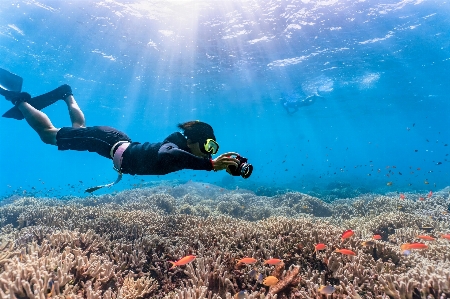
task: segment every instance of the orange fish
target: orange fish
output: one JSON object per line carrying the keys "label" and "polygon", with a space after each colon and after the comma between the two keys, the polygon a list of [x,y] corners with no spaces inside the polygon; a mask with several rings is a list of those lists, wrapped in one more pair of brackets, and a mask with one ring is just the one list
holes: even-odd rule
{"label": "orange fish", "polygon": [[412,243],[409,245],[409,249],[425,249],[429,247],[426,244],[417,242],[418,243]]}
{"label": "orange fish", "polygon": [[356,255],[356,253],[351,250],[347,249],[337,249],[334,251],[345,255]]}
{"label": "orange fish", "polygon": [[342,242],[345,239],[349,238],[354,235],[354,231],[350,230],[345,231],[342,235],[341,238]]}
{"label": "orange fish", "polygon": [[315,251],[318,251],[326,249],[327,246],[326,245],[322,243],[317,243],[319,244],[315,245]]}
{"label": "orange fish", "polygon": [[420,202],[421,201],[424,201],[425,200],[424,197],[419,197]]}
{"label": "orange fish", "polygon": [[172,267],[169,269],[172,269],[176,267],[177,266],[185,265],[191,262],[196,259],[196,256],[192,255],[188,255],[175,262],[171,261],[168,262],[172,263]]}
{"label": "orange fish", "polygon": [[402,251],[409,250],[409,246],[412,244],[409,243],[405,243],[401,245],[400,248]]}
{"label": "orange fish", "polygon": [[375,235],[373,235],[373,239],[378,240],[379,240],[383,237],[381,235],[377,234]]}
{"label": "orange fish", "polygon": [[273,259],[266,260],[265,259],[264,264],[274,265],[278,265],[282,263],[282,260],[281,259],[271,258]]}
{"label": "orange fish", "polygon": [[244,257],[246,258],[242,258],[242,259],[237,261],[238,264],[253,264],[257,262],[257,260],[253,258],[249,257]]}
{"label": "orange fish", "polygon": [[422,239],[428,241],[433,241],[436,239],[432,237],[431,236],[423,235],[418,235],[417,238]]}
{"label": "orange fish", "polygon": [[263,284],[266,286],[272,286],[277,284],[279,280],[274,276],[268,276],[263,280]]}
{"label": "orange fish", "polygon": [[425,249],[429,247],[426,244],[422,243],[406,243],[402,245],[401,246],[401,250],[419,249]]}
{"label": "orange fish", "polygon": [[405,195],[403,194],[401,194],[399,195],[400,199],[404,200],[405,199]]}
{"label": "orange fish", "polygon": [[450,240],[450,234],[442,234],[441,237],[445,239]]}
{"label": "orange fish", "polygon": [[430,197],[434,194],[432,193],[434,192],[430,191],[427,196],[428,198],[432,198]]}

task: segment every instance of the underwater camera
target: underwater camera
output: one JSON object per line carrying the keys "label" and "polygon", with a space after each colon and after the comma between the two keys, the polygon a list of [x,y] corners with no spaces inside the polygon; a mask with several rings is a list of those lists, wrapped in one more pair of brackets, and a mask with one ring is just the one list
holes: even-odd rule
{"label": "underwater camera", "polygon": [[248,159],[237,154],[236,159],[239,160],[239,164],[238,167],[237,167],[233,165],[228,166],[228,168],[233,176],[242,176],[244,179],[249,178],[252,173],[253,169],[252,165],[248,163]]}

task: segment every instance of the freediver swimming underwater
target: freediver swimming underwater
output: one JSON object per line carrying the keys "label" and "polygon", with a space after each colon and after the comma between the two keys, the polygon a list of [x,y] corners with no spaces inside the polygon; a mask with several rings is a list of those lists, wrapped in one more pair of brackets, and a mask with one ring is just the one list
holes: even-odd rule
{"label": "freediver swimming underwater", "polygon": [[[71,87],[65,84],[45,94],[35,97],[22,91],[23,78],[4,69],[0,69],[0,93],[15,106],[3,114],[3,117],[20,120],[25,118],[28,123],[36,132],[44,143],[57,146],[59,150],[71,150],[95,152],[102,156],[113,160],[114,168],[118,173],[116,181],[112,183],[88,188],[86,192],[91,193],[103,187],[110,187],[121,180],[122,174],[141,175],[163,175],[185,169],[213,171],[225,170],[232,176],[250,177],[254,167],[247,163],[247,159],[235,152],[227,152],[214,159],[211,156],[217,154],[219,147],[213,129],[209,124],[196,120],[178,124],[178,128],[183,132],[176,132],[168,136],[163,142],[153,143],[146,142],[144,143],[134,142],[124,133],[114,128],[105,126],[98,126],[86,127],[84,114],[75,100]],[[59,100],[63,100],[67,105],[72,126],[70,127],[55,128],[47,115],[41,111]]]}
{"label": "freediver swimming underwater", "polygon": [[301,108],[305,107],[310,106],[319,100],[324,100],[325,98],[317,93],[315,93],[304,98],[301,97],[297,95],[289,96],[287,96],[283,94],[281,98],[280,97],[280,101],[283,107],[289,115],[292,115],[296,113]]}

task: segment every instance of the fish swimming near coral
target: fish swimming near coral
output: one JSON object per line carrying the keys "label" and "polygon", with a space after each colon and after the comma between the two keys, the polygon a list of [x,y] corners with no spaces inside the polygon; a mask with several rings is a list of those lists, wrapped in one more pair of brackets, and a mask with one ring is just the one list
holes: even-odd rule
{"label": "fish swimming near coral", "polygon": [[428,241],[432,241],[436,240],[435,238],[430,236],[424,235],[418,235],[417,238]]}
{"label": "fish swimming near coral", "polygon": [[264,264],[274,265],[278,265],[282,263],[283,261],[281,259],[271,258],[273,259],[266,260],[265,259]]}
{"label": "fish swimming near coral", "polygon": [[234,295],[234,299],[247,299],[248,297],[247,292],[244,290],[243,290],[239,292]]}
{"label": "fish swimming near coral", "polygon": [[433,193],[434,192],[430,191],[427,196],[429,198],[431,198],[433,194]]}
{"label": "fish swimming near coral", "polygon": [[264,278],[262,273],[259,273],[257,279],[256,279],[258,283],[262,283],[263,282],[263,278]]}
{"label": "fish swimming near coral", "polygon": [[277,284],[279,280],[274,276],[268,276],[263,280],[263,284],[266,286],[272,286]]}
{"label": "fish swimming near coral", "polygon": [[377,234],[375,235],[373,235],[373,239],[378,240],[379,240],[383,237],[381,235]]}
{"label": "fish swimming near coral", "polygon": [[406,250],[417,249],[425,249],[429,247],[426,244],[417,242],[418,243],[405,243],[400,246],[400,247],[402,251]]}
{"label": "fish swimming near coral", "polygon": [[315,245],[315,251],[320,251],[326,249],[327,246],[326,245],[322,243],[317,243],[319,244]]}
{"label": "fish swimming near coral", "polygon": [[250,277],[255,280],[259,282],[260,283],[262,283],[263,279],[263,275],[257,271],[256,267],[255,269],[253,269],[248,273],[249,277]]}
{"label": "fish swimming near coral", "polygon": [[176,268],[174,267],[185,265],[191,262],[196,259],[196,256],[192,255],[188,255],[175,262],[171,261],[169,261],[172,265],[172,266],[170,269]]}
{"label": "fish swimming near coral", "polygon": [[409,248],[410,243],[405,243],[401,245],[400,248],[402,251],[408,250]]}
{"label": "fish swimming near coral", "polygon": [[441,237],[442,238],[449,240],[450,240],[450,234],[442,234]]}
{"label": "fish swimming near coral", "polygon": [[248,274],[251,278],[257,279],[258,272],[257,269],[253,269],[249,271]]}
{"label": "fish swimming near coral", "polygon": [[355,255],[357,254],[353,251],[348,249],[336,249],[335,252],[340,253],[346,255]]}
{"label": "fish swimming near coral", "polygon": [[334,293],[336,289],[333,286],[329,285],[325,286],[323,285],[318,289],[319,293],[320,293],[324,295],[330,295]]}
{"label": "fish swimming near coral", "polygon": [[401,200],[404,200],[405,199],[405,195],[404,194],[400,194],[399,196]]}
{"label": "fish swimming near coral", "polygon": [[245,257],[237,261],[238,264],[253,264],[257,262],[257,260],[253,258],[249,257]]}
{"label": "fish swimming near coral", "polygon": [[345,239],[349,238],[354,235],[354,231],[350,229],[350,230],[345,231],[342,235],[341,238],[342,242]]}

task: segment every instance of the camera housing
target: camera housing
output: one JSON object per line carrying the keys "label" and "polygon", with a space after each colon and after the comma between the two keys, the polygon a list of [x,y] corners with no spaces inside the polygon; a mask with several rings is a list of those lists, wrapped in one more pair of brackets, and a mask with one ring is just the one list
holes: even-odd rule
{"label": "camera housing", "polygon": [[247,163],[248,159],[237,154],[236,158],[239,162],[239,163],[238,167],[232,165],[228,166],[228,168],[230,172],[233,176],[240,176],[246,179],[250,177],[252,173],[253,169],[253,168],[252,164]]}

